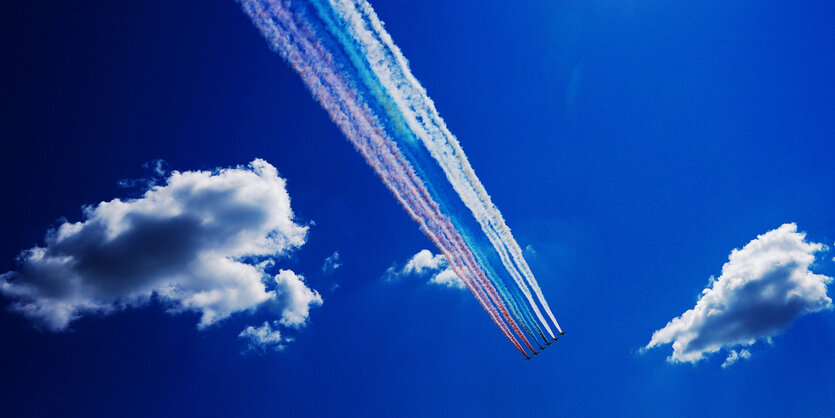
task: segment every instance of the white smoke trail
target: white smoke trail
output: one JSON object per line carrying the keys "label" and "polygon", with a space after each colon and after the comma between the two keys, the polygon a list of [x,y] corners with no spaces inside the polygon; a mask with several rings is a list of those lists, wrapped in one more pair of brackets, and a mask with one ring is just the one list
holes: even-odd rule
{"label": "white smoke trail", "polygon": [[366,106],[339,75],[332,58],[318,41],[304,21],[296,22],[297,16],[282,3],[274,1],[267,1],[268,9],[256,0],[242,0],[241,5],[271,45],[302,77],[314,96],[329,113],[334,121],[370,164],[420,227],[444,253],[455,269],[509,340],[524,354],[524,351],[512,335],[491,303],[495,304],[508,322],[531,350],[533,350],[486,279],[461,238],[442,214],[414,172],[391,140],[387,138],[379,124]]}
{"label": "white smoke trail", "polygon": [[369,4],[363,0],[329,0],[332,6],[339,14],[355,39],[360,43],[367,61],[412,131],[416,134],[443,169],[448,179],[465,204],[471,211],[498,254],[502,262],[551,336],[555,337],[534,301],[528,286],[532,288],[542,306],[559,331],[562,331],[543,295],[539,286],[503,218],[472,169],[458,142],[448,129],[423,88],[409,70],[407,61],[384,28]]}
{"label": "white smoke trail", "polygon": [[[357,48],[359,43],[354,33],[344,31],[346,24],[341,16],[332,14],[336,12],[327,1],[329,0],[308,0],[318,12],[319,17],[328,31],[342,46],[344,52],[353,65],[356,74],[369,90],[377,99],[389,116],[388,123],[398,134],[399,138],[408,141],[413,140],[413,134],[402,115],[394,112],[396,106],[389,103],[391,99],[384,87],[378,83],[378,78],[366,62],[367,54]],[[531,336],[535,338],[532,328],[528,327],[528,323],[537,330],[540,336],[546,341],[539,324],[543,323],[547,325],[541,313],[537,312],[541,323],[536,323],[530,319],[530,309],[525,306],[522,307],[523,314],[518,307],[517,298],[512,292],[508,291],[501,280],[497,278],[494,284],[498,289],[516,317],[522,319],[522,324]],[[525,284],[518,272],[512,270],[517,285],[527,289]],[[355,12],[353,25],[362,23]],[[528,291],[528,301],[538,310]],[[505,263],[509,263],[506,258]],[[506,269],[510,266],[506,264]]]}

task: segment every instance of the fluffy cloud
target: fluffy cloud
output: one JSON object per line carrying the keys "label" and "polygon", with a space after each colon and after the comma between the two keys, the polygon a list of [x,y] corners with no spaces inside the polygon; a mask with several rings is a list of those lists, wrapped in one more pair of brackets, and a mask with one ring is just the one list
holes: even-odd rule
{"label": "fluffy cloud", "polygon": [[429,250],[424,249],[415,254],[407,263],[402,270],[403,273],[408,274],[414,274],[421,275],[425,273],[437,270],[446,265],[447,263],[443,255],[439,254],[434,256]]}
{"label": "fluffy cloud", "polygon": [[[45,245],[23,251],[19,256],[17,270],[0,275],[0,292],[13,300],[13,309],[54,330],[65,330],[72,321],[88,313],[107,313],[145,303],[154,297],[167,303],[173,311],[194,311],[200,314],[199,327],[205,327],[238,312],[251,310],[265,304],[275,305],[281,312],[280,324],[297,327],[305,323],[310,307],[323,303],[319,294],[307,288],[301,277],[284,269],[272,280],[264,270],[272,265],[271,259],[306,244],[307,227],[295,223],[284,181],[273,166],[257,158],[246,167],[206,171],[172,172],[163,184],[151,187],[140,198],[127,200],[116,199],[83,208],[83,222],[65,223],[46,234]],[[271,339],[262,327],[245,333]]]}
{"label": "fluffy cloud", "polygon": [[289,270],[280,270],[279,274],[275,276],[276,287],[275,292],[282,308],[280,323],[285,326],[298,328],[304,325],[309,315],[309,310],[311,306],[317,306],[322,305],[323,301],[319,293],[308,288],[303,281],[303,277]]}
{"label": "fluffy cloud", "polygon": [[387,271],[385,276],[387,280],[393,280],[403,276],[422,276],[431,275],[429,283],[453,288],[464,289],[466,286],[448,265],[444,256],[440,254],[434,255],[428,250],[424,249],[416,254],[400,269],[393,265]]}
{"label": "fluffy cloud", "polygon": [[432,277],[429,282],[431,283],[443,286],[456,288],[461,289],[465,289],[466,285],[460,279],[450,268],[446,268]]}
{"label": "fluffy cloud", "polygon": [[340,268],[342,264],[340,260],[340,256],[339,251],[335,251],[333,254],[326,258],[323,264],[322,269],[323,273],[330,273]]}
{"label": "fluffy cloud", "polygon": [[[665,327],[655,332],[646,348],[650,348],[672,343],[673,354],[667,359],[672,362],[696,362],[723,348],[753,345],[758,339],[766,339],[782,331],[800,316],[832,307],[832,301],[826,293],[830,277],[813,273],[808,269],[815,259],[815,253],[822,250],[822,244],[806,242],[804,233],[797,232],[797,226],[791,223],[761,235],[741,249],[733,250],[718,279],[711,279],[711,284],[703,292],[695,307],[669,322]],[[733,364],[739,357],[746,358],[750,356],[746,349],[738,353],[732,351],[725,364]]]}

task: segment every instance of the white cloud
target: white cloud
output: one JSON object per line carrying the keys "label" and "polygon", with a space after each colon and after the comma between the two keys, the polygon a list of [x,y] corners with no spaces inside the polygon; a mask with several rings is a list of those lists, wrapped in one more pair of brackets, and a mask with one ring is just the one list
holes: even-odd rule
{"label": "white cloud", "polygon": [[319,306],[324,302],[318,292],[310,289],[305,285],[303,277],[289,270],[280,270],[279,274],[275,276],[276,288],[275,287],[276,296],[279,301],[282,308],[280,323],[285,326],[298,328],[304,325],[309,315],[309,310],[311,306]]}
{"label": "white cloud", "polygon": [[721,366],[723,368],[729,367],[734,364],[741,359],[748,359],[751,357],[751,353],[747,349],[742,349],[738,352],[732,349],[730,351],[728,356]]}
{"label": "white cloud", "polygon": [[333,254],[326,258],[323,264],[322,269],[323,273],[329,273],[334,271],[340,268],[342,264],[340,260],[340,256],[339,251],[335,251]]}
{"label": "white cloud", "polygon": [[428,250],[424,249],[415,254],[405,265],[402,269],[398,269],[395,264],[388,268],[384,277],[388,280],[395,280],[403,276],[422,276],[431,275],[428,283],[449,287],[463,289],[467,287],[454,272],[450,268],[444,256],[440,254],[434,255]]}
{"label": "white cloud", "polygon": [[434,255],[428,250],[425,249],[420,251],[411,258],[404,267],[402,271],[407,274],[414,274],[421,275],[428,271],[434,271],[446,265],[446,261],[442,254]]}
{"label": "white cloud", "polygon": [[[246,167],[207,171],[172,172],[162,185],[151,187],[141,198],[126,200],[117,199],[84,208],[84,221],[74,223],[66,222],[46,234],[45,245],[23,251],[19,256],[17,270],[0,275],[0,292],[13,300],[13,309],[54,330],[65,330],[73,320],[90,313],[107,313],[144,304],[154,296],[169,304],[173,311],[194,311],[200,313],[199,328],[205,327],[238,312],[251,310],[264,304],[274,305],[282,309],[281,324],[297,327],[304,323],[310,307],[323,303],[319,294],[307,288],[300,277],[284,269],[272,281],[264,271],[274,263],[270,260],[306,243],[307,227],[295,223],[284,181],[270,163],[257,159]],[[153,169],[162,171],[158,163]]]}
{"label": "white cloud", "polygon": [[286,346],[285,343],[292,341],[291,339],[283,339],[279,329],[273,327],[269,322],[265,321],[260,327],[248,326],[237,336],[247,340],[249,348],[253,350],[262,351],[268,348],[271,348],[277,351],[283,350]]}
{"label": "white cloud", "polygon": [[465,289],[466,285],[460,279],[450,268],[446,268],[439,273],[435,275],[430,279],[430,283],[432,283],[448,287],[458,288],[461,289]]}
{"label": "white cloud", "polygon": [[672,343],[673,354],[667,359],[672,362],[696,362],[724,348],[739,346],[749,346],[761,339],[767,340],[782,331],[800,316],[832,307],[832,301],[826,293],[830,277],[812,273],[809,268],[822,244],[805,242],[805,233],[799,233],[795,224],[790,223],[759,236],[741,249],[733,249],[720,277],[711,281],[694,307],[671,321],[663,328],[655,332],[645,349]]}

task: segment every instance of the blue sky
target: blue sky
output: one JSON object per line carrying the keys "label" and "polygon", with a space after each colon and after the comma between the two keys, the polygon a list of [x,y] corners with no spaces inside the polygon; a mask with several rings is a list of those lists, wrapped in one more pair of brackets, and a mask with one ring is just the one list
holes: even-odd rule
{"label": "blue sky", "polygon": [[[49,332],[10,310],[11,300],[0,297],[2,399],[9,416],[381,416],[566,414],[570,416],[823,415],[834,388],[835,324],[831,310],[803,316],[771,341],[751,346],[752,358],[723,369],[721,353],[695,364],[668,364],[669,346],[638,353],[656,331],[694,305],[711,276],[719,276],[730,251],[785,223],[794,221],[813,243],[835,244],[831,163],[835,97],[832,5],[827,2],[741,4],[724,2],[517,2],[373,1],[373,6],[432,98],[523,247],[531,246],[528,260],[567,336],[534,360],[523,361],[468,292],[428,285],[424,279],[383,280],[386,269],[425,248],[435,250],[307,91],[295,73],[270,50],[234,1],[62,4],[47,7],[21,3],[3,5],[1,42],[8,55],[0,172],[5,196],[0,227],[0,272],[12,271],[19,251],[42,243],[45,231],[62,217],[79,222],[82,205],[140,195],[138,190],[121,188],[118,181],[150,175],[142,165],[162,158],[172,170],[208,170],[266,159],[286,181],[297,223],[310,226],[306,244],[275,263],[303,275],[325,302],[311,309],[307,327],[287,330],[294,340],[281,352],[250,353],[238,333],[246,326],[276,319],[266,310],[236,314],[200,331],[195,311],[170,315],[161,301],[105,316],[87,315],[63,332]],[[822,252],[811,269],[817,274],[835,275],[831,252]],[[321,264],[337,250],[343,267],[326,274]]]}

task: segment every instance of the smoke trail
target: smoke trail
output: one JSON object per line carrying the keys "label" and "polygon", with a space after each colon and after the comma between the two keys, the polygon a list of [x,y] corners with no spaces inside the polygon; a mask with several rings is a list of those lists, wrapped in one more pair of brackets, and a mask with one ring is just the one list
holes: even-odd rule
{"label": "smoke trail", "polygon": [[[522,276],[526,276],[555,324],[559,327],[542,296],[537,284],[509,231],[501,235],[494,225],[503,225],[504,221],[490,201],[453,136],[446,129],[425,92],[410,73],[402,55],[385,32],[368,4],[364,2],[355,3],[347,0],[331,0],[329,4],[335,8],[344,26],[350,33],[350,37],[340,33],[339,25],[331,22],[331,29],[349,53],[355,66],[379,100],[391,104],[382,107],[388,112],[396,127],[407,132],[402,134],[407,137],[417,135],[440,165],[455,191],[477,219],[485,235],[490,241],[505,268],[513,278],[539,319],[553,338],[553,333],[537,307]],[[514,294],[504,292],[505,300],[513,300]],[[353,43],[357,42],[363,51],[357,53]],[[323,0],[314,0],[321,12]],[[363,13],[357,12],[357,7],[362,9]],[[502,280],[493,280],[499,284]]]}
{"label": "smoke trail", "polygon": [[331,5],[339,12],[348,29],[364,51],[366,60],[393,101],[410,128],[420,139],[440,165],[457,193],[473,214],[509,272],[550,334],[554,335],[532,298],[528,285],[532,288],[538,300],[558,330],[562,331],[540,289],[505,221],[474,172],[455,137],[449,131],[423,88],[410,72],[407,62],[384,28],[371,7],[365,0],[330,0]]}
{"label": "smoke trail", "polygon": [[[404,145],[408,148],[410,144],[419,143],[409,128],[408,124],[399,112],[394,111],[398,107],[387,94],[387,90],[379,81],[377,75],[366,65],[366,55],[356,47],[356,33],[349,33],[344,30],[345,27],[357,24],[357,14],[353,12],[354,22],[346,25],[340,16],[335,15],[327,0],[311,0],[313,4],[331,35],[338,41],[353,64],[361,80],[382,104],[382,110],[388,113],[388,120],[395,130],[399,138],[405,138]],[[532,319],[528,308],[516,292],[510,292],[485,261],[481,259],[480,263],[487,267],[485,271],[499,292],[503,300],[515,317],[521,319],[521,323],[527,333],[535,339],[534,329],[542,336],[542,331],[538,323]],[[462,233],[469,246],[478,246],[468,234]],[[453,222],[460,231],[466,231],[454,218]],[[517,283],[525,284],[520,277]],[[426,176],[425,171],[420,177]]]}
{"label": "smoke trail", "polygon": [[362,99],[349,88],[350,80],[345,80],[333,58],[318,39],[301,11],[292,9],[290,2],[241,0],[242,7],[262,33],[272,48],[280,54],[301,76],[314,96],[329,113],[334,121],[365,158],[425,233],[441,250],[448,259],[456,272],[468,286],[496,324],[520,352],[525,353],[508,329],[507,323],[533,353],[533,348],[521,332],[499,297],[495,289],[485,277],[472,255],[448,220],[443,216],[410,165],[399,152],[394,142],[387,138],[382,127]]}

